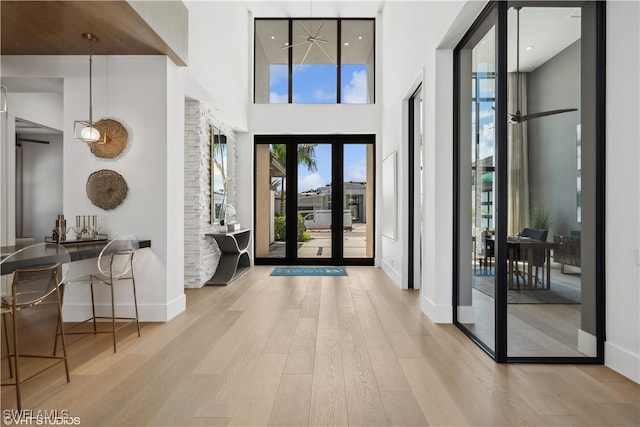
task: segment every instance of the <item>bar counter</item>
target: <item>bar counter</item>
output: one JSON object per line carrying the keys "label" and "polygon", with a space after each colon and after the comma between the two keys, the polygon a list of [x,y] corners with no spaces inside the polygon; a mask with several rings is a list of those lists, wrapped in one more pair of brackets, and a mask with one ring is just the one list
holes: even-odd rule
{"label": "bar counter", "polygon": [[[104,247],[111,240],[91,241],[73,241],[66,242],[61,245],[69,252],[71,261],[79,261],[98,257]],[[35,257],[24,259],[18,259],[1,264],[1,275],[9,274],[16,269],[21,268],[30,268],[42,265],[47,264],[48,260],[44,257]],[[23,244],[21,245],[9,246],[1,247],[0,250],[2,259],[16,251],[32,244]],[[139,240],[139,249],[151,247],[151,240]]]}

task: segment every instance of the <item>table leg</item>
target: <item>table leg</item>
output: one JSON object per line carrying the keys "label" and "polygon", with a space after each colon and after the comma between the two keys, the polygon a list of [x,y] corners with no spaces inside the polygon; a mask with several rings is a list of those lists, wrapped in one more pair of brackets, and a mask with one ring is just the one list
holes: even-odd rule
{"label": "table leg", "polygon": [[551,255],[551,251],[548,247],[546,250],[546,277],[547,284],[546,282],[546,289],[550,289],[550,279]]}
{"label": "table leg", "polygon": [[514,254],[514,250],[512,247],[508,249],[508,267],[509,271],[508,276],[508,287],[509,289],[513,289],[513,277],[514,271],[513,264]]}
{"label": "table leg", "polygon": [[527,279],[526,283],[528,288],[532,288],[532,273],[533,255],[533,251],[529,249],[528,251],[527,249]]}

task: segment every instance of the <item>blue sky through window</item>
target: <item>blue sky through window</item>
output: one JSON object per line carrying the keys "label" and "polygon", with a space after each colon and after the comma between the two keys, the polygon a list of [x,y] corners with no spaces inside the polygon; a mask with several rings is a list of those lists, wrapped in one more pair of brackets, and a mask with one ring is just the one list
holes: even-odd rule
{"label": "blue sky through window", "polygon": [[[487,72],[488,64],[484,63],[477,64],[476,76],[478,87],[478,94],[480,98],[479,107],[479,143],[480,147],[479,158],[481,159],[494,156],[495,136],[495,112],[493,108],[495,105],[495,78],[492,74]],[[473,111],[475,120],[475,108]]]}
{"label": "blue sky through window", "polygon": [[[337,76],[336,67],[331,64],[303,64],[298,71],[298,65],[293,66],[293,103],[304,104],[333,104],[337,103],[336,94],[336,82]],[[343,64],[341,68],[342,72],[341,81],[341,102],[348,104],[368,102],[368,83],[367,66],[363,64]],[[270,103],[288,103],[288,66],[284,64],[270,64]]]}
{"label": "blue sky through window", "polygon": [[[331,144],[318,144],[315,150],[316,158],[316,162],[319,169],[315,172],[311,172],[303,165],[298,166],[298,191],[301,192],[312,190],[327,185],[331,183]],[[345,182],[366,182],[366,156],[367,144],[345,144],[344,149],[344,178]]]}

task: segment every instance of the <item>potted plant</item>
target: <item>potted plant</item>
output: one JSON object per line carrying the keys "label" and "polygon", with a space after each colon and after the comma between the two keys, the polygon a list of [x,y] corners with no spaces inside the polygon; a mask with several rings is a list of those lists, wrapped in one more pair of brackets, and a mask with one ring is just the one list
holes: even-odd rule
{"label": "potted plant", "polygon": [[537,229],[544,229],[548,230],[551,223],[551,220],[549,211],[546,207],[536,206],[532,208],[530,215],[530,227]]}

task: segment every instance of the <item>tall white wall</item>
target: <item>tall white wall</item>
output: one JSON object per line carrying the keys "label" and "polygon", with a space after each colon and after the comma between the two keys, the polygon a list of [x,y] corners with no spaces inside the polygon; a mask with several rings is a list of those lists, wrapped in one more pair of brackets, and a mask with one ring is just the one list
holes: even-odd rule
{"label": "tall white wall", "polygon": [[400,204],[397,211],[400,237],[395,241],[382,236],[382,268],[402,287],[406,287],[407,227],[407,215],[408,197],[407,193],[408,121],[406,104],[417,83],[422,83],[424,124],[424,203],[423,276],[421,282],[421,300],[424,311],[435,321],[450,322],[452,318],[451,300],[452,254],[452,206],[453,150],[451,132],[452,126],[451,53],[438,51],[438,45],[462,8],[463,2],[387,2],[383,8],[381,28],[382,40],[378,55],[382,57],[382,157],[394,151],[398,152],[398,192]]}
{"label": "tall white wall", "polygon": [[[2,76],[64,78],[63,109],[64,154],[63,159],[63,210],[71,225],[76,215],[96,214],[103,231],[112,237],[131,232],[141,239],[150,239],[153,247],[139,251],[136,263],[138,297],[141,319],[147,321],[166,321],[184,309],[185,305],[182,277],[182,257],[173,257],[175,252],[182,253],[181,228],[182,217],[173,210],[182,206],[182,161],[183,107],[175,107],[176,101],[184,106],[184,96],[177,67],[164,56],[122,56],[94,57],[93,99],[94,120],[107,117],[119,120],[129,131],[129,144],[123,153],[115,159],[102,159],[94,156],[85,143],[73,139],[73,120],[88,119],[88,62],[86,56],[4,56],[2,63]],[[106,211],[94,206],[87,197],[85,187],[88,176],[99,169],[112,169],[123,176],[128,186],[128,195],[122,204],[114,209]],[[87,295],[70,289],[65,295],[65,317],[70,321],[81,319],[88,311]],[[72,264],[79,272],[94,267],[95,259]],[[117,296],[121,306],[128,306],[131,297],[123,294]],[[99,305],[105,302],[104,295],[99,298]]]}
{"label": "tall white wall", "polygon": [[[238,130],[247,131],[247,106],[250,101],[249,62],[253,57],[253,41],[249,42],[249,22],[246,2],[232,1],[185,1],[189,14],[189,57],[187,73],[202,90],[196,93],[189,93],[193,98],[206,103],[212,108],[218,109],[217,115],[221,117],[221,121]],[[251,21],[251,32],[253,27]]]}
{"label": "tall white wall", "polygon": [[606,147],[606,325],[605,364],[640,383],[640,210],[640,151],[638,142],[640,138],[640,85],[638,77],[640,73],[640,4],[636,2],[612,1],[607,3],[607,54]]}

